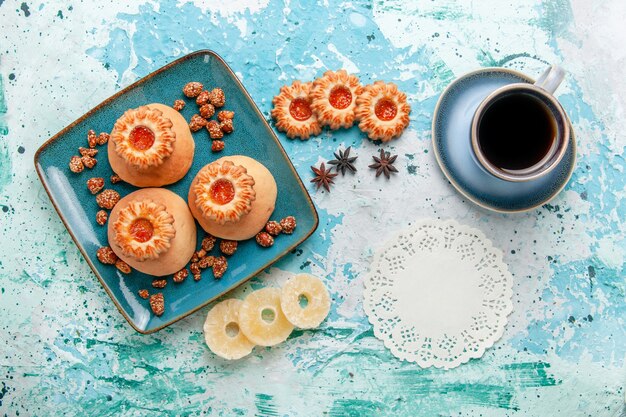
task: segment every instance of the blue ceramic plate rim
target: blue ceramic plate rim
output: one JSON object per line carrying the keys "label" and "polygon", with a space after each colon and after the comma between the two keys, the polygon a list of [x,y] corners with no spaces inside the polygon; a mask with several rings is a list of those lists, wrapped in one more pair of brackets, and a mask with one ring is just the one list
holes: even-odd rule
{"label": "blue ceramic plate rim", "polygon": [[501,213],[523,213],[546,204],[558,195],[564,189],[572,175],[576,165],[576,142],[574,130],[570,127],[570,144],[573,156],[570,168],[566,176],[559,186],[555,188],[554,192],[542,201],[531,206],[518,209],[505,209],[492,206],[478,199],[468,190],[458,184],[450,173],[439,152],[439,147],[437,143],[437,122],[442,102],[449,92],[458,83],[467,78],[484,73],[501,72],[508,73],[518,77],[530,83],[535,83],[534,79],[520,72],[506,68],[496,67],[487,67],[481,69],[469,72],[462,75],[453,80],[444,90],[441,94],[436,104],[433,115],[431,128],[432,134],[431,140],[435,157],[440,168],[446,178],[460,194],[476,205],[490,211]]}
{"label": "blue ceramic plate rim", "polygon": [[[54,208],[73,241],[120,313],[134,330],[142,334],[150,334],[161,330],[201,309],[223,295],[251,279],[292,251],[312,235],[319,225],[319,216],[310,196],[287,154],[272,128],[271,128],[244,86],[230,67],[218,54],[211,50],[198,50],[175,60],[154,71],[109,97],[67,126],[40,146],[34,156],[35,169],[43,186]],[[280,151],[303,194],[312,213],[314,221],[312,226],[301,239],[294,242],[284,250],[268,260],[264,265],[236,282],[231,286],[203,302],[194,308],[184,311],[161,325],[153,328],[143,329],[137,327],[126,311],[119,303],[106,282],[101,275],[97,267],[91,260],[82,244],[72,231],[65,215],[57,204],[40,162],[40,156],[48,146],[61,139],[77,125],[89,118],[102,108],[110,104],[120,97],[132,91],[148,81],[156,75],[169,70],[186,61],[200,55],[210,55],[221,63],[236,83],[258,118]]]}

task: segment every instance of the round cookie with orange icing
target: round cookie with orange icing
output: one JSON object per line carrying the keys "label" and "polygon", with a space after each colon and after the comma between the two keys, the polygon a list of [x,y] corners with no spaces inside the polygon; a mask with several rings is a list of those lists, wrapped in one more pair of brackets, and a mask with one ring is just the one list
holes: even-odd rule
{"label": "round cookie with orange icing", "polygon": [[188,195],[188,202],[191,212],[205,231],[212,235],[223,239],[234,240],[244,240],[254,237],[265,225],[274,210],[277,194],[277,186],[273,176],[266,167],[254,159],[240,155],[223,157],[207,165],[200,170],[192,182]]}
{"label": "round cookie with orange icing", "polygon": [[387,142],[400,135],[409,123],[409,114],[411,110],[410,106],[406,100],[406,95],[398,89],[394,83],[386,83],[382,81],[376,81],[375,83],[364,87],[363,92],[357,99],[357,105],[356,114],[359,121],[359,128],[371,139]]}
{"label": "round cookie with orange icing", "polygon": [[362,92],[362,87],[358,78],[354,75],[349,74],[343,69],[335,72],[331,71],[325,72],[323,77],[316,79],[310,92],[311,106],[316,115],[321,126],[327,125],[332,129],[338,129],[342,127],[349,128],[353,125],[356,118],[355,111],[357,98]]}
{"label": "round cookie with orange icing", "polygon": [[128,110],[116,121],[108,143],[108,153],[109,161],[114,172],[119,175],[122,180],[138,187],[157,187],[173,183],[185,176],[192,164],[195,146],[188,124],[181,114],[170,107],[159,103],[155,103]]}
{"label": "round cookie with orange icing", "polygon": [[108,238],[110,246],[118,257],[140,272],[156,276],[162,276],[172,274],[182,269],[187,263],[194,253],[196,244],[196,228],[194,220],[185,201],[173,192],[160,188],[145,188],[134,192],[121,199],[112,210],[108,222]]}
{"label": "round cookie with orange icing", "polygon": [[273,98],[273,103],[274,107],[271,112],[272,117],[274,118],[277,129],[286,133],[287,137],[293,138],[297,137],[303,140],[321,133],[321,128],[316,116],[311,109],[311,102],[309,95],[312,83],[302,83],[296,79],[291,86],[282,86],[279,94]]}

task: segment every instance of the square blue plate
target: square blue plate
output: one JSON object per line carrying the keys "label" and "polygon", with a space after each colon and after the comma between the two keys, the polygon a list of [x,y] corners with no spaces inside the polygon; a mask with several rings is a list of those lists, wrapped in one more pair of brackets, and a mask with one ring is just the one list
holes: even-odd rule
{"label": "square blue plate", "polygon": [[[165,66],[119,92],[93,109],[46,142],[35,154],[35,166],[42,183],[59,215],[82,254],[121,313],[135,330],[145,334],[157,331],[198,310],[218,297],[251,278],[294,249],[314,232],[318,224],[318,216],[310,197],[276,136],[247,92],[228,65],[214,52],[205,50],[192,53]],[[108,245],[105,227],[95,224],[95,214],[99,210],[94,197],[87,189],[86,182],[90,177],[105,177],[105,188],[113,188],[123,196],[137,189],[127,183],[110,184],[109,178],[113,173],[109,165],[105,146],[98,147],[97,164],[92,170],[86,169],[80,174],[71,173],[68,167],[70,156],[78,154],[78,147],[87,146],[86,136],[89,129],[99,132],[110,132],[116,120],[128,109],[155,102],[171,105],[177,99],[184,99],[187,103],[182,113],[188,121],[197,110],[195,101],[182,96],[182,88],[188,81],[200,81],[208,88],[221,87],[226,95],[225,109],[235,111],[235,131],[225,137],[226,146],[223,152],[212,153],[210,149],[211,141],[205,128],[193,134],[196,142],[195,156],[191,169],[183,179],[167,188],[181,196],[186,201],[190,183],[201,167],[222,156],[241,154],[255,158],[272,172],[279,188],[275,211],[271,218],[277,220],[289,215],[297,217],[297,227],[293,235],[280,235],[270,249],[260,248],[253,239],[240,243],[237,251],[229,260],[228,270],[222,279],[215,281],[210,271],[205,271],[201,281],[195,282],[190,275],[182,284],[175,284],[169,277],[167,286],[160,291],[151,287],[152,277],[135,271],[128,275],[121,274],[114,266],[100,264],[96,257],[97,248]],[[165,312],[160,318],[151,313],[148,301],[138,297],[138,290],[146,288],[152,293],[159,291],[165,296]],[[205,234],[198,225],[198,243]],[[212,253],[217,254],[217,247]]]}

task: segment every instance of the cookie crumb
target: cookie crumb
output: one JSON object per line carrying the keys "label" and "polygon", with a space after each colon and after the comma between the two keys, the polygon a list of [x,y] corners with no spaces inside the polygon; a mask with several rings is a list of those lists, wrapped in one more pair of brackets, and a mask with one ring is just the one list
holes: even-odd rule
{"label": "cookie crumb", "polygon": [[270,235],[275,236],[279,235],[281,233],[282,229],[281,225],[278,222],[274,221],[268,221],[265,227],[265,231],[270,234]]}
{"label": "cookie crumb", "polygon": [[116,263],[118,259],[118,257],[117,256],[109,246],[105,246],[98,249],[96,253],[97,258],[101,263],[105,264],[109,264],[111,265]]}
{"label": "cookie crumb", "polygon": [[233,132],[234,131],[234,127],[233,122],[231,119],[227,119],[223,121],[219,125],[222,132],[229,134]]}
{"label": "cookie crumb", "polygon": [[229,240],[222,240],[220,243],[220,250],[223,254],[231,256],[232,255],[236,252],[238,244],[237,241]]}
{"label": "cookie crumb", "polygon": [[225,145],[224,141],[218,140],[213,140],[211,148],[212,152],[219,152],[223,150],[225,146]]}
{"label": "cookie crumb", "polygon": [[71,172],[75,173],[79,173],[83,171],[84,170],[84,166],[83,162],[79,156],[72,156],[69,163],[69,167]]}
{"label": "cookie crumb", "polygon": [[288,234],[292,234],[294,231],[296,227],[296,221],[295,217],[291,216],[286,217],[280,221],[280,225],[282,228],[282,233]]}
{"label": "cookie crumb", "polygon": [[203,118],[208,119],[214,115],[215,113],[215,108],[212,104],[208,103],[203,105],[198,109],[198,110],[200,114]]}
{"label": "cookie crumb", "polygon": [[210,94],[208,91],[204,90],[196,97],[196,103],[199,107],[200,106],[204,105],[209,102]]}
{"label": "cookie crumb", "polygon": [[213,273],[215,278],[218,279],[222,278],[227,269],[228,265],[227,259],[223,256],[222,256],[215,258],[215,259],[213,263]]}
{"label": "cookie crumb", "polygon": [[164,288],[167,284],[167,280],[165,279],[154,279],[152,282],[152,287],[160,289]]}
{"label": "cookie crumb", "polygon": [[150,300],[149,301],[151,309],[155,315],[160,316],[164,313],[164,308],[165,306],[164,301],[164,297],[162,293],[157,293],[150,296]]}
{"label": "cookie crumb", "polygon": [[207,252],[211,251],[213,248],[215,244],[217,239],[213,236],[212,235],[208,235],[203,238],[201,245],[203,249]]}
{"label": "cookie crumb", "polygon": [[188,276],[189,275],[189,271],[185,268],[184,268],[179,271],[175,273],[173,277],[173,281],[176,283],[180,283],[184,281]]}
{"label": "cookie crumb", "polygon": [[95,158],[88,156],[83,156],[81,159],[83,165],[90,169],[91,169],[96,165],[97,161]]}
{"label": "cookie crumb", "polygon": [[222,89],[220,88],[215,88],[210,92],[210,96],[209,99],[211,103],[212,104],[216,107],[218,108],[224,106],[225,102],[225,95]]}
{"label": "cookie crumb", "polygon": [[112,209],[117,203],[120,199],[120,195],[116,190],[106,189],[96,196],[96,201],[99,207],[106,209]]}
{"label": "cookie crumb", "polygon": [[94,130],[92,129],[90,129],[87,134],[87,139],[89,148],[95,148],[95,147],[97,143],[97,136]]}
{"label": "cookie crumb", "polygon": [[132,270],[130,266],[127,263],[120,259],[118,259],[115,263],[116,268],[125,274],[130,274]]}
{"label": "cookie crumb", "polygon": [[188,82],[183,88],[183,94],[188,97],[190,98],[194,98],[198,96],[202,91],[203,89],[203,85],[199,82]]}
{"label": "cookie crumb", "polygon": [[274,244],[274,240],[272,236],[269,233],[265,232],[261,232],[257,234],[255,238],[257,243],[261,246],[264,247],[270,247]]}
{"label": "cookie crumb", "polygon": [[207,121],[199,115],[198,114],[194,114],[191,119],[189,123],[189,127],[191,131],[196,132],[198,131],[207,125]]}
{"label": "cookie crumb", "polygon": [[87,180],[87,187],[90,192],[94,195],[101,191],[104,186],[104,178],[98,177],[94,177]]}
{"label": "cookie crumb", "polygon": [[107,212],[104,210],[99,210],[96,214],[96,222],[101,226],[102,226],[107,223],[108,216]]}
{"label": "cookie crumb", "polygon": [[234,117],[234,111],[223,110],[218,113],[217,117],[220,122],[224,122],[226,120],[232,120]]}
{"label": "cookie crumb", "polygon": [[184,110],[185,104],[184,100],[178,99],[176,100],[175,100],[173,104],[173,108],[178,111]]}
{"label": "cookie crumb", "polygon": [[189,268],[192,274],[200,274],[201,272],[201,270],[198,264],[198,262],[192,262]]}
{"label": "cookie crumb", "polygon": [[96,141],[99,146],[103,145],[107,143],[110,137],[110,135],[109,134],[105,132],[101,132],[98,136],[97,140]]}
{"label": "cookie crumb", "polygon": [[215,257],[213,256],[206,256],[199,260],[198,265],[201,269],[205,269],[213,266],[215,259]]}
{"label": "cookie crumb", "polygon": [[224,134],[222,131],[218,122],[214,120],[210,120],[206,125],[206,127],[209,133],[210,138],[213,139],[219,139],[223,138]]}
{"label": "cookie crumb", "polygon": [[98,151],[98,149],[93,148],[89,148],[79,147],[79,152],[81,155],[82,156],[88,156],[93,157],[97,155]]}
{"label": "cookie crumb", "polygon": [[123,181],[119,175],[115,174],[110,177],[110,182],[113,184],[115,184]]}
{"label": "cookie crumb", "polygon": [[146,289],[140,289],[138,293],[140,297],[144,299],[148,299],[150,295],[149,296],[149,291]]}

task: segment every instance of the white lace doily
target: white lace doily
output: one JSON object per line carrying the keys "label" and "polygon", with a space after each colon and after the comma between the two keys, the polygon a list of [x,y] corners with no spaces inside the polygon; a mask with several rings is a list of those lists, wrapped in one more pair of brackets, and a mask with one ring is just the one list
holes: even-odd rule
{"label": "white lace doily", "polygon": [[480,356],[502,336],[508,315],[512,310],[512,278],[502,259],[502,255],[480,231],[451,220],[445,221],[431,219],[419,221],[383,246],[375,255],[370,271],[365,279],[364,307],[375,334],[395,356],[406,361],[415,362],[422,367],[452,368]]}

